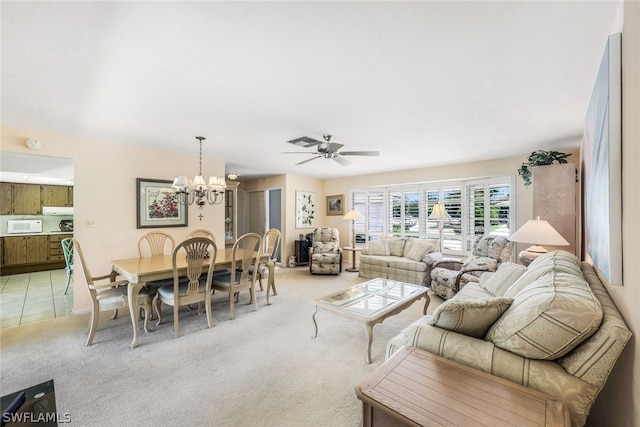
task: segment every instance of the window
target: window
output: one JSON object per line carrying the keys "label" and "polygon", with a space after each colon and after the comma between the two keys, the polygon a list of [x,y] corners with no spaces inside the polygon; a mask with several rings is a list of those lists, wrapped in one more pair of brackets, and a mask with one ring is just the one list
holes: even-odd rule
{"label": "window", "polygon": [[439,222],[428,218],[435,204],[442,203],[452,219],[443,222],[443,253],[453,255],[463,255],[469,253],[476,236],[491,233],[507,237],[510,233],[512,210],[512,177],[500,177],[481,180],[418,184],[411,186],[397,186],[373,190],[353,190],[351,199],[352,207],[362,213],[365,218],[355,222],[356,230],[356,243],[364,244],[367,240],[375,240],[385,235],[434,239],[440,239]]}

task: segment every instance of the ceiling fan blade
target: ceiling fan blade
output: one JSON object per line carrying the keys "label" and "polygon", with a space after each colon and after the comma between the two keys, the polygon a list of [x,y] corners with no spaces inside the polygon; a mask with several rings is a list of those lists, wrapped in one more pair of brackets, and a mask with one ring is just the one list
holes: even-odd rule
{"label": "ceiling fan blade", "polygon": [[339,155],[336,156],[332,159],[344,166],[350,165],[352,163],[346,159],[343,158]]}
{"label": "ceiling fan blade", "polygon": [[288,143],[305,148],[307,148],[321,144],[322,142],[315,139],[308,137],[305,136],[298,138],[288,141]]}
{"label": "ceiling fan blade", "polygon": [[348,155],[367,156],[379,156],[379,151],[343,151],[339,153],[342,155]]}
{"label": "ceiling fan blade", "polygon": [[308,152],[280,152],[280,154],[303,154],[307,155],[310,153]]}
{"label": "ceiling fan blade", "polygon": [[336,152],[345,145],[337,143],[330,143],[328,149],[329,152]]}
{"label": "ceiling fan blade", "polygon": [[316,159],[323,157],[322,155],[319,155],[297,163],[294,165],[301,165]]}

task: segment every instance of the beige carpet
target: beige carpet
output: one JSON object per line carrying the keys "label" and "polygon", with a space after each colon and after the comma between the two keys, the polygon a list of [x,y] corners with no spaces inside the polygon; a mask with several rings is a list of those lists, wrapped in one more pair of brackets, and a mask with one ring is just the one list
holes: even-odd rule
{"label": "beige carpet", "polygon": [[[269,426],[358,426],[361,418],[361,403],[355,395],[354,386],[383,362],[386,342],[403,328],[421,315],[424,299],[403,312],[374,327],[372,364],[365,364],[366,334],[361,323],[345,320],[327,312],[318,312],[319,336],[313,340],[312,299],[365,281],[354,273],[343,272],[340,276],[311,276],[305,267],[279,270],[276,275],[278,295],[271,298],[272,305],[267,306],[264,292],[258,292],[258,309],[255,313],[248,303],[248,293],[242,295],[235,320],[230,320],[228,301],[222,294],[213,295],[214,328],[206,329],[206,316],[183,310],[180,317],[181,337],[174,340],[171,307],[165,307],[165,322],[148,335],[142,331],[139,348],[129,349],[132,333],[127,312],[114,321],[109,319],[109,313],[103,313],[93,346],[85,347],[89,315],[58,319],[1,330],[0,381],[2,395],[54,378],[58,412],[70,414],[71,425],[86,426],[110,425]],[[441,300],[432,296],[431,311]]]}

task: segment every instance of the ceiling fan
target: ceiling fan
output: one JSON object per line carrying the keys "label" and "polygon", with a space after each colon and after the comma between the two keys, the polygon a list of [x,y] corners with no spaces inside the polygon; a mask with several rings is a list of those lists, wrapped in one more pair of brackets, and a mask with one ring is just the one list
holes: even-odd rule
{"label": "ceiling fan", "polygon": [[[288,141],[288,143],[304,148],[317,147],[313,157],[309,158],[295,164],[300,165],[311,161],[320,158],[332,159],[344,166],[351,164],[351,162],[342,156],[379,156],[379,151],[338,151],[345,145],[332,142],[332,135],[325,134],[323,137],[324,141],[320,141],[310,137],[305,136]],[[281,154],[302,154],[305,152],[284,152]]]}

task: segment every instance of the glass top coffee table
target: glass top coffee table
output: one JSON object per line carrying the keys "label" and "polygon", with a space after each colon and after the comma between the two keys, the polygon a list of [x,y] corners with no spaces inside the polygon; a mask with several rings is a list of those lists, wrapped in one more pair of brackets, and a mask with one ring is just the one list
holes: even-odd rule
{"label": "glass top coffee table", "polygon": [[335,312],[342,316],[363,321],[368,338],[368,344],[366,356],[366,362],[371,364],[371,349],[374,325],[383,322],[386,318],[399,313],[409,307],[416,301],[424,297],[426,301],[423,310],[424,315],[430,302],[430,298],[428,294],[429,288],[424,286],[406,283],[388,279],[377,278],[338,292],[314,300],[315,306],[312,316],[315,330],[312,338],[317,336],[318,330],[316,315],[320,309]]}

